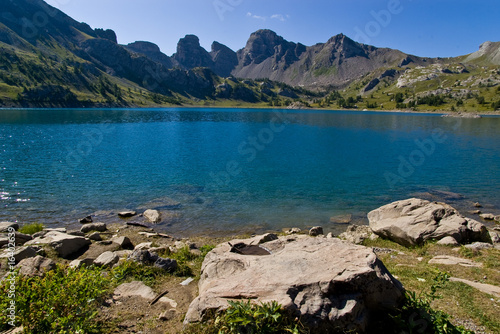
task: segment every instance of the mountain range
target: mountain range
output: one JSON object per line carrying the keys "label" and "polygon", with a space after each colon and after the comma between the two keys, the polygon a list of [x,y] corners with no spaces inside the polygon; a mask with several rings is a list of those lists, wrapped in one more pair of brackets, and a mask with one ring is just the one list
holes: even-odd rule
{"label": "mountain range", "polygon": [[[394,49],[376,47],[359,43],[342,34],[335,35],[326,42],[310,46],[288,41],[271,30],[259,30],[251,34],[244,48],[234,51],[219,42],[213,42],[210,52],[202,48],[197,36],[187,35],[179,40],[176,52],[171,56],[162,53],[156,44],[144,40],[125,45],[118,44],[115,32],[111,30],[97,29],[76,21],[61,11],[40,0],[0,0],[2,10],[0,18],[0,106],[81,106],[114,105],[131,106],[175,104],[220,103],[235,101],[276,105],[288,104],[300,99],[305,105],[330,106],[332,92],[342,91],[345,102],[350,94],[356,103],[337,103],[339,107],[353,107],[363,101],[368,108],[384,101],[416,108],[419,97],[445,94],[443,101],[451,106],[457,99],[470,100],[481,96],[493,106],[495,93],[483,90],[500,85],[500,43],[485,42],[476,53],[454,58],[431,58],[414,56]],[[404,94],[404,99],[393,99],[397,93]]]}

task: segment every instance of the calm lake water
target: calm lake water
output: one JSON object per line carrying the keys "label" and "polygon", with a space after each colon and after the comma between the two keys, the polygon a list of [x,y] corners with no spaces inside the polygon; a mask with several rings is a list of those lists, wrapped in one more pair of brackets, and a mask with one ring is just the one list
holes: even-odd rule
{"label": "calm lake water", "polygon": [[201,109],[90,109],[0,110],[0,220],[43,223],[50,226],[73,226],[79,218],[92,214],[95,221],[118,222],[117,212],[124,209],[142,211],[148,208],[158,208],[163,211],[162,230],[180,235],[276,230],[286,227],[323,225],[328,231],[337,227],[329,218],[341,215],[352,215],[353,222],[366,223],[366,213],[384,204],[413,196],[446,201],[466,213],[472,209],[472,202],[482,202],[485,211],[500,214],[500,117],[473,119],[443,118],[439,115],[337,111],[309,111],[234,109]]}

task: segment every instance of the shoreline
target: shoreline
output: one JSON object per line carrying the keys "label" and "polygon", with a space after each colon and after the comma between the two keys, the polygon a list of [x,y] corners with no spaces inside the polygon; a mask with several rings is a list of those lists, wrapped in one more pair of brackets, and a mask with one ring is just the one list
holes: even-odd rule
{"label": "shoreline", "polygon": [[[416,114],[425,114],[448,115],[459,117],[459,115],[497,116],[500,116],[500,111],[483,111],[479,112],[471,111],[460,111],[438,110],[406,110],[396,109],[392,110],[380,109],[353,109],[331,108],[296,108],[278,107],[242,105],[238,106],[213,106],[187,105],[178,106],[173,105],[169,106],[161,106],[143,107],[139,106],[123,107],[103,106],[105,107],[0,107],[0,111],[7,110],[7,111],[16,110],[99,110],[127,110],[134,109],[138,110],[153,109],[232,109],[279,110],[302,111],[343,111],[362,112],[385,113]],[[462,118],[470,118],[465,116]]]}

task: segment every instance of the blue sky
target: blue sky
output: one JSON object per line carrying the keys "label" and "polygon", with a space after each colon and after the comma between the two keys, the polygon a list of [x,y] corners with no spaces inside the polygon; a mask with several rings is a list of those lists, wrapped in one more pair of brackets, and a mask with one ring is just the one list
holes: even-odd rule
{"label": "blue sky", "polygon": [[300,42],[307,45],[326,42],[332,36],[342,33],[360,42],[377,46],[394,48],[414,55],[437,57],[457,56],[473,52],[485,41],[500,41],[500,0],[328,0],[131,0],[45,0],[50,4],[60,9],[78,21],[86,22],[94,28],[108,28],[116,31],[119,43],[125,44],[139,40],[151,41],[159,45],[162,51],[168,55],[174,54],[178,40],[187,34],[194,34],[198,36],[203,47],[210,51],[210,45],[215,40],[235,50],[244,47],[250,34],[259,29],[272,29],[289,41]]}

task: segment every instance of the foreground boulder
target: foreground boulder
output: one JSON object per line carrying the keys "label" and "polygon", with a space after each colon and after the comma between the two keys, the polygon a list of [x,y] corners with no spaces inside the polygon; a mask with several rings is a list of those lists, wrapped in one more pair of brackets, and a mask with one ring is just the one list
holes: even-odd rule
{"label": "foreground boulder", "polygon": [[26,243],[26,245],[37,245],[48,244],[57,252],[59,256],[63,258],[67,258],[75,253],[81,251],[85,247],[91,244],[90,240],[86,239],[86,238],[53,231],[46,233],[43,237],[36,238]]}
{"label": "foreground boulder", "polygon": [[220,245],[208,254],[203,263],[198,296],[191,304],[185,318],[185,323],[201,321],[208,311],[228,308],[228,300],[249,299],[264,302],[277,301],[285,308],[293,312],[309,325],[318,330],[335,327],[341,330],[365,331],[378,315],[396,307],[401,299],[403,289],[400,283],[392,276],[370,248],[351,244],[338,239],[316,238],[305,236],[288,236],[259,244],[260,237],[246,240],[236,240]]}
{"label": "foreground boulder", "polygon": [[420,199],[413,198],[408,200],[399,201],[389,204],[368,213],[369,225],[373,232],[381,237],[389,239],[405,246],[421,245],[428,240],[439,240],[448,236],[452,237],[459,243],[478,241],[491,242],[488,231],[484,225],[474,220],[464,217],[454,208],[444,203],[432,202]]}
{"label": "foreground boulder", "polygon": [[48,271],[56,269],[56,263],[52,260],[39,255],[32,258],[28,258],[24,259],[18,263],[17,268],[19,268],[19,275],[26,276],[42,276]]}

